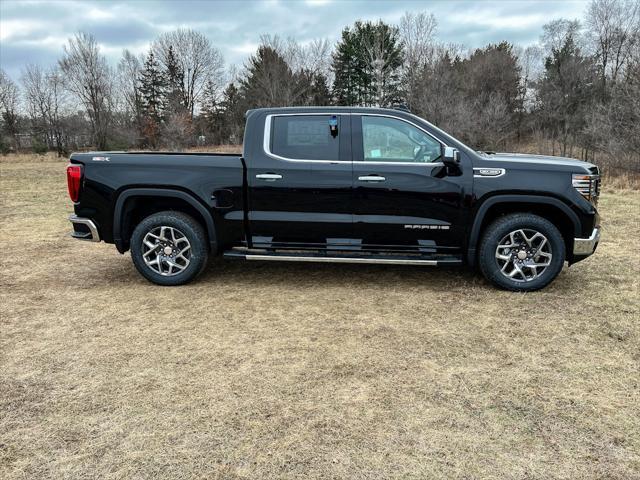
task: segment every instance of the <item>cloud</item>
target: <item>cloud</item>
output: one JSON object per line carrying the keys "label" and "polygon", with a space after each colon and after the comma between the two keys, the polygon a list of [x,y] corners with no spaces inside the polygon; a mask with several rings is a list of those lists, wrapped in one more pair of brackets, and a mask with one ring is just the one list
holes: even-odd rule
{"label": "cloud", "polygon": [[21,38],[28,38],[38,31],[46,30],[46,23],[41,21],[30,20],[9,19],[11,20],[0,20],[0,40],[5,41],[18,40]]}
{"label": "cloud", "polygon": [[309,5],[310,6],[323,6],[327,5],[331,3],[331,0],[305,0],[305,4]]}
{"label": "cloud", "polygon": [[568,0],[560,2],[546,2],[507,0],[420,2],[409,0],[383,1],[359,0],[308,0],[304,2],[281,0],[210,1],[200,0],[186,0],[179,2],[148,0],[135,2],[122,0],[19,1],[0,0],[0,65],[12,76],[18,75],[23,65],[30,62],[54,64],[62,53],[62,45],[76,32],[81,30],[94,35],[110,61],[116,64],[124,48],[143,53],[158,34],[181,27],[192,28],[203,33],[220,49],[228,64],[242,65],[257,47],[261,35],[266,34],[292,37],[303,43],[322,37],[337,42],[343,28],[359,19],[397,23],[405,11],[430,11],[436,16],[439,25],[437,35],[439,40],[475,48],[504,40],[526,46],[536,41],[541,32],[542,25],[555,18],[580,18],[586,8],[587,0]]}

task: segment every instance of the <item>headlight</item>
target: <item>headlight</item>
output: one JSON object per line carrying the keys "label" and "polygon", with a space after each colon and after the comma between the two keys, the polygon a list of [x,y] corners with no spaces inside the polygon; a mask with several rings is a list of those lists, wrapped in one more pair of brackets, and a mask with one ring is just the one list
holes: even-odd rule
{"label": "headlight", "polygon": [[600,192],[600,176],[598,175],[572,174],[572,185],[584,198],[593,203],[596,203]]}

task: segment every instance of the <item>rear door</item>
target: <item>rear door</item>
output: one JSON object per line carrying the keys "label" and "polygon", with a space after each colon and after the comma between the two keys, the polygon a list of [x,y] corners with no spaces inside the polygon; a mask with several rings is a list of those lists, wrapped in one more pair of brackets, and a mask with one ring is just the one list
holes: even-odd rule
{"label": "rear door", "polygon": [[324,248],[331,245],[339,245],[352,237],[352,175],[350,117],[347,113],[265,113],[263,136],[253,148],[251,157],[247,159],[249,217],[249,228],[253,247]]}
{"label": "rear door", "polygon": [[462,218],[463,188],[464,182],[469,180],[461,173],[448,175],[441,158],[443,144],[419,125],[408,120],[388,115],[352,115],[354,168],[354,235],[362,240],[363,247],[382,251],[389,250],[411,251],[425,253],[457,253],[462,246],[464,235]]}

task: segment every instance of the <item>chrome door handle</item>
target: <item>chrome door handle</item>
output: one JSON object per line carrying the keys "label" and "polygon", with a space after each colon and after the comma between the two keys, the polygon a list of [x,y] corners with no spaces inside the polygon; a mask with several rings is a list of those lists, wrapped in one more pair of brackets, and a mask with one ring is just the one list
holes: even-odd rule
{"label": "chrome door handle", "polygon": [[270,174],[266,173],[268,174],[257,174],[256,177],[257,179],[269,181],[273,181],[277,180],[282,179],[282,175],[276,174]]}
{"label": "chrome door handle", "polygon": [[362,176],[358,177],[359,182],[360,181],[371,182],[381,182],[386,181],[386,178],[381,176],[373,175],[369,175],[371,176]]}

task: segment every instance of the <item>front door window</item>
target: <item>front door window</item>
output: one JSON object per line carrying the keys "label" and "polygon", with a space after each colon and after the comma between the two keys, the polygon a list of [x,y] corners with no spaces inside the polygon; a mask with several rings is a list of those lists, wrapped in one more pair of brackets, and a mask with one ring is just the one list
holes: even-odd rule
{"label": "front door window", "polygon": [[426,133],[407,122],[394,118],[364,115],[361,117],[364,160],[368,162],[381,162],[390,163],[395,162],[428,163],[436,162],[441,160],[441,144]]}

